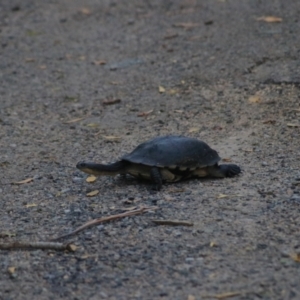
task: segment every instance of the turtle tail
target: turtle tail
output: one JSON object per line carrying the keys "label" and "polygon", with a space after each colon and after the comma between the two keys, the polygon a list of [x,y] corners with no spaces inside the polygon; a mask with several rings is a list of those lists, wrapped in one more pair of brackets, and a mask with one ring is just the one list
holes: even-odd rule
{"label": "turtle tail", "polygon": [[126,173],[126,169],[127,163],[124,161],[119,161],[114,163],[105,165],[103,164],[99,164],[91,162],[81,162],[77,163],[76,167],[80,170],[88,174],[99,176],[105,175],[114,176],[118,174],[124,174]]}

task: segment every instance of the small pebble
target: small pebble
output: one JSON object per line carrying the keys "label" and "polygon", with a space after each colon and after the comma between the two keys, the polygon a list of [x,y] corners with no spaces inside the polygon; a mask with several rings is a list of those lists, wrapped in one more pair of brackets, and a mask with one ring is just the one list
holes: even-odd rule
{"label": "small pebble", "polygon": [[261,166],[262,165],[263,166],[267,166],[268,165],[267,162],[262,162]]}
{"label": "small pebble", "polygon": [[97,226],[98,231],[99,230],[103,230],[104,229],[104,225],[102,224],[101,224]]}
{"label": "small pebble", "polygon": [[182,234],[182,232],[180,231],[174,231],[173,234],[175,237],[180,237]]}
{"label": "small pebble", "polygon": [[107,294],[103,292],[100,292],[99,295],[103,298],[107,298]]}
{"label": "small pebble", "polygon": [[293,200],[300,201],[300,195],[294,194],[291,198],[291,200]]}
{"label": "small pebble", "polygon": [[194,261],[194,258],[192,257],[188,257],[184,260],[187,262],[191,262]]}
{"label": "small pebble", "polygon": [[83,181],[83,178],[77,177],[73,177],[72,180],[74,183],[78,183]]}
{"label": "small pebble", "polygon": [[60,191],[62,192],[59,193],[63,194],[68,192],[72,190],[69,188],[67,188]]}

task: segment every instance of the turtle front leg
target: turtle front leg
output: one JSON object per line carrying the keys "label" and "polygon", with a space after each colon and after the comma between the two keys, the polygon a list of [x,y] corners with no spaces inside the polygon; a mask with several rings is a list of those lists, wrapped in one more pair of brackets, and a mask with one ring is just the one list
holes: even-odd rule
{"label": "turtle front leg", "polygon": [[232,177],[239,174],[241,171],[240,167],[234,164],[229,164],[217,165],[216,163],[216,165],[209,167],[207,167],[207,170],[210,176],[222,178],[227,177]]}
{"label": "turtle front leg", "polygon": [[163,179],[160,171],[159,168],[155,167],[152,167],[150,171],[151,178],[155,185],[154,186],[154,187],[157,191],[161,189],[162,185],[162,181]]}

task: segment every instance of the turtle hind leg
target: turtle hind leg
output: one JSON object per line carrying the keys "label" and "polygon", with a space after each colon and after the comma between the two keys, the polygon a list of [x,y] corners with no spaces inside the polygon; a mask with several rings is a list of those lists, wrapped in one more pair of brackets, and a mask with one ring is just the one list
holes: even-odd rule
{"label": "turtle hind leg", "polygon": [[208,174],[214,177],[224,178],[225,177],[232,177],[239,174],[241,171],[240,167],[234,164],[225,164],[221,165],[216,165],[209,167],[208,168]]}
{"label": "turtle hind leg", "polygon": [[152,167],[150,171],[151,178],[154,183],[154,189],[158,191],[159,190],[160,190],[162,186],[162,182],[163,180],[162,175],[160,171],[157,167]]}

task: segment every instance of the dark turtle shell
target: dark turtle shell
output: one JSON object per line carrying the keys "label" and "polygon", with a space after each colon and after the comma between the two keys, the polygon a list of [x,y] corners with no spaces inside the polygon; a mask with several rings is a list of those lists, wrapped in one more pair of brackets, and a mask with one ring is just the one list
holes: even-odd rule
{"label": "dark turtle shell", "polygon": [[143,143],[136,147],[131,153],[126,155],[121,158],[122,160],[137,164],[141,164],[151,166],[173,168],[180,167],[178,168],[192,169],[201,168],[214,165],[220,161],[220,158],[217,152],[209,147],[205,142],[192,138],[181,136],[165,136],[161,137],[158,137]]}

